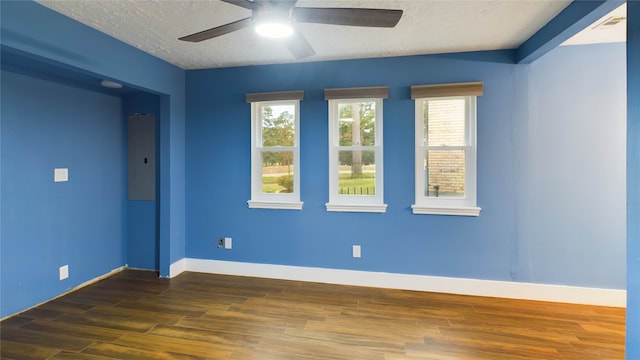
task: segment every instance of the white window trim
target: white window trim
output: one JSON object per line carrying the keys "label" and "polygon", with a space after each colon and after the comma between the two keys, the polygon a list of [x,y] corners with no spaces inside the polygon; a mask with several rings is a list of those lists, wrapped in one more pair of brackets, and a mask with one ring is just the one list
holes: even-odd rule
{"label": "white window trim", "polygon": [[[304,204],[300,199],[300,148],[299,144],[300,138],[300,99],[293,99],[291,100],[257,101],[251,102],[251,173],[251,199],[247,201],[248,207],[253,208],[292,210],[301,210]],[[290,147],[262,147],[261,107],[265,105],[282,105],[284,104],[294,104],[295,108],[295,117],[294,121],[295,135],[294,146]],[[292,193],[266,193],[262,192],[262,164],[261,151],[270,149],[276,151],[293,151],[294,181],[294,189]]]}
{"label": "white window trim", "polygon": [[299,201],[298,202],[290,201],[260,201],[250,200],[247,201],[249,208],[277,209],[292,210],[301,210],[303,206],[303,202]]}
{"label": "white window trim", "polygon": [[[384,203],[383,138],[383,97],[376,97],[374,98],[334,99],[328,99],[329,105],[329,202],[325,204],[327,211],[334,212],[356,212],[385,213],[388,205]],[[376,178],[376,194],[364,196],[351,195],[347,196],[338,194],[338,160],[340,147],[338,145],[339,138],[338,127],[338,114],[339,116],[338,104],[347,102],[376,102],[375,133],[375,146],[350,147],[353,149],[373,150],[375,154]]]}
{"label": "white window trim", "polygon": [[357,212],[380,213],[385,213],[387,208],[386,204],[377,205],[373,204],[366,204],[368,205],[362,204],[356,205],[329,203],[326,204],[327,211],[334,212]]}
{"label": "white window trim", "polygon": [[[411,207],[414,214],[454,215],[463,216],[479,216],[481,208],[477,206],[477,134],[476,130],[477,118],[477,101],[476,96],[468,96],[430,97],[415,98],[415,203]],[[424,173],[424,153],[428,146],[423,144],[424,128],[424,110],[423,101],[435,99],[458,99],[465,98],[467,103],[465,128],[468,145],[461,147],[465,149],[465,198],[446,198],[428,197],[424,195],[425,182]],[[455,145],[442,148],[455,149]]]}

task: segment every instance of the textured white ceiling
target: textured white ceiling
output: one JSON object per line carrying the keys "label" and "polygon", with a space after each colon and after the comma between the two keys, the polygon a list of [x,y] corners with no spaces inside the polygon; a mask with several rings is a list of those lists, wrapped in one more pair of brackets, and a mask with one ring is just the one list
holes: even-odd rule
{"label": "textured white ceiling", "polygon": [[[401,9],[405,11],[396,28],[368,28],[315,24],[296,24],[315,50],[317,54],[303,61],[314,61],[472,51],[516,48],[568,5],[571,0],[440,0],[298,0],[297,7],[355,7]],[[198,43],[190,43],[177,40],[179,37],[251,16],[250,10],[216,0],[184,0],[178,1],[132,0],[38,0],[39,3],[184,69],[192,69],[292,62],[296,61],[280,41],[261,38],[250,28]]]}

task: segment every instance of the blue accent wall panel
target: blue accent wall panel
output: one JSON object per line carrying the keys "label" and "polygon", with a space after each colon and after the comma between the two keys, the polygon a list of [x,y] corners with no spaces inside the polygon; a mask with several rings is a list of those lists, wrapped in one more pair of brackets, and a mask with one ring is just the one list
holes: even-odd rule
{"label": "blue accent wall panel", "polygon": [[520,175],[519,218],[518,240],[520,244],[519,261],[524,278],[543,283],[557,283],[564,277],[563,283],[579,286],[622,289],[626,287],[624,262],[626,229],[626,98],[625,43],[613,43],[584,46],[563,46],[555,49],[531,65],[529,87],[529,121],[521,123],[526,134],[521,140],[526,146],[526,153],[521,153]]}
{"label": "blue accent wall panel", "polygon": [[631,360],[640,358],[640,2],[631,1],[627,2],[627,58],[628,96],[627,155],[627,292],[627,322],[626,359]]}
{"label": "blue accent wall panel", "polygon": [[[624,191],[615,192],[617,198],[584,215],[562,214],[562,218],[550,219],[559,204],[525,204],[532,197],[550,195],[546,193],[526,193],[530,190],[543,191],[545,187],[524,177],[534,164],[544,163],[547,153],[539,151],[549,141],[557,141],[554,133],[532,138],[530,130],[538,118],[535,106],[565,106],[588,114],[591,107],[624,107],[617,99],[606,98],[599,104],[576,97],[537,100],[543,76],[529,65],[514,65],[512,51],[487,52],[245,67],[187,71],[187,257],[247,262],[469,278],[534,282],[624,289],[624,285],[624,246],[624,220],[615,218],[610,222],[598,218],[610,211],[619,216],[624,203]],[[479,217],[412,215],[410,207],[414,200],[414,103],[410,98],[410,85],[482,80],[485,94],[478,98],[478,204],[483,210]],[[323,98],[323,88],[370,86],[389,85],[389,98],[384,101],[385,202],[390,206],[385,214],[327,212],[324,205],[328,200],[327,103]],[[249,209],[246,202],[250,197],[250,105],[245,102],[245,92],[305,90],[305,97],[301,104],[301,195],[304,206],[301,211]],[[599,72],[601,64],[581,57],[592,50],[575,53],[569,50],[541,67],[562,69],[570,61],[584,61],[579,68]],[[528,221],[535,221],[548,228],[546,243],[553,242],[564,256],[540,249],[536,238],[521,233]],[[573,183],[600,184],[596,181],[564,171],[558,192],[570,192]],[[618,47],[609,61],[617,79],[623,79],[622,55],[625,49]],[[218,250],[214,241],[222,235],[234,238],[232,251]],[[588,163],[587,153],[569,152],[566,161],[578,164]],[[362,246],[362,259],[352,259],[350,247],[356,243]],[[597,264],[614,264],[610,268],[590,269],[586,262],[594,258]],[[592,236],[579,228],[591,221],[598,231]],[[617,164],[623,166],[624,148],[616,148]],[[575,256],[585,244],[584,235],[588,235],[587,256]],[[591,132],[597,132],[598,123],[592,119],[585,121]],[[571,193],[567,201],[589,193]],[[568,84],[557,83],[558,91]],[[616,88],[618,94],[624,94],[624,88]],[[624,183],[621,173],[616,183]],[[568,150],[560,143],[558,151]]]}
{"label": "blue accent wall panel", "polygon": [[[2,146],[1,150],[2,172],[2,197],[1,290],[2,296],[0,317],[6,316],[52,298],[63,292],[124,265],[125,250],[126,172],[121,99],[36,78],[2,71]],[[54,183],[54,168],[69,168],[69,181]],[[61,265],[69,265],[70,278],[60,281],[58,270]]]}

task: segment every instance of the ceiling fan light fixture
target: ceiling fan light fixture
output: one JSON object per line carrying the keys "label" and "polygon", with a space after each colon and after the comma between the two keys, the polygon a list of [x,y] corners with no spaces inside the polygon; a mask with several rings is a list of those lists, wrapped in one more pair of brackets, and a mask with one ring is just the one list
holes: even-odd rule
{"label": "ceiling fan light fixture", "polygon": [[290,19],[286,16],[279,16],[276,14],[266,14],[259,17],[255,21],[255,31],[261,36],[269,38],[283,38],[292,35],[294,30]]}
{"label": "ceiling fan light fixture", "polygon": [[255,29],[258,34],[264,37],[271,38],[282,38],[290,36],[293,32],[293,29],[291,25],[287,23],[277,22],[260,22],[255,24]]}

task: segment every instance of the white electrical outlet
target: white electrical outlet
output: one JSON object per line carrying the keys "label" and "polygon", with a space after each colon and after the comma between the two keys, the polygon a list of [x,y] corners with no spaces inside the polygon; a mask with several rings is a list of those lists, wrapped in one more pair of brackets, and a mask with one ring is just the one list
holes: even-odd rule
{"label": "white electrical outlet", "polygon": [[59,280],[63,280],[68,278],[69,276],[69,267],[68,265],[64,265],[59,268]]}
{"label": "white electrical outlet", "polygon": [[230,237],[225,237],[224,240],[224,248],[227,249],[232,249],[232,238]]}
{"label": "white electrical outlet", "polygon": [[361,258],[361,246],[359,245],[353,245],[352,250],[352,256],[355,258]]}
{"label": "white electrical outlet", "polygon": [[68,180],[68,168],[55,168],[54,171],[54,182],[67,182]]}

